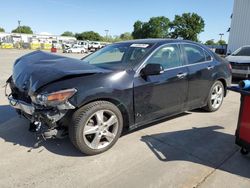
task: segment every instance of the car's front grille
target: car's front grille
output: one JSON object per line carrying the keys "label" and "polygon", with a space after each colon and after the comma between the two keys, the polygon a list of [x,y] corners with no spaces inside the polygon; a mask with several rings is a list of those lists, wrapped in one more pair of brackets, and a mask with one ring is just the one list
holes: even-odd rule
{"label": "car's front grille", "polygon": [[232,69],[245,70],[250,70],[250,63],[240,63],[230,62],[230,63],[232,67]]}

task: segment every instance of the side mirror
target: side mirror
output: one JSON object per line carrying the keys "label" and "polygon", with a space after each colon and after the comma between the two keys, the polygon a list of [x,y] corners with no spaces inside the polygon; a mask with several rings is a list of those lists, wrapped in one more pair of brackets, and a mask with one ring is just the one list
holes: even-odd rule
{"label": "side mirror", "polygon": [[158,75],[162,73],[164,70],[161,64],[147,64],[141,71],[141,75],[144,76],[154,75]]}

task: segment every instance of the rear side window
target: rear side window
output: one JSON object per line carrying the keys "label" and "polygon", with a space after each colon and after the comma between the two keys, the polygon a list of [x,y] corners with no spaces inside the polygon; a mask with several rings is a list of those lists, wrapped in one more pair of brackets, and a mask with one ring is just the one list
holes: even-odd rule
{"label": "rear side window", "polygon": [[212,59],[211,55],[206,51],[204,49],[205,57],[206,61],[211,61]]}
{"label": "rear side window", "polygon": [[206,59],[205,54],[203,49],[199,47],[194,45],[184,44],[183,46],[188,60],[188,64],[194,64],[206,61]]}

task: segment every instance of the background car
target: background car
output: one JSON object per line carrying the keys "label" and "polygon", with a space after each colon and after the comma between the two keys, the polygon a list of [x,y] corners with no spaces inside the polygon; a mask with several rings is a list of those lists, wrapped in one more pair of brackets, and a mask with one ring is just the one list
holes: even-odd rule
{"label": "background car", "polygon": [[232,67],[232,73],[233,77],[246,78],[248,78],[250,74],[250,45],[246,46],[244,46],[240,48],[234,52],[230,55],[225,58],[230,62],[230,63]]}
{"label": "background car", "polygon": [[[31,129],[36,131],[43,130],[43,138],[60,137],[61,130],[68,130],[71,141],[81,152],[92,155],[106,151],[114,145],[123,131],[131,130],[143,125],[193,109],[203,108],[211,113],[219,109],[227,92],[226,88],[231,85],[231,70],[228,62],[215,54],[207,48],[197,43],[181,40],[148,39],[129,41],[109,45],[86,57],[81,60],[59,56],[41,51],[33,52],[18,59],[14,65],[12,77],[7,81],[10,85],[12,93],[8,95],[10,103],[18,112],[31,121]],[[47,128],[40,129],[41,125],[46,126]],[[44,71],[48,76],[44,77]]]}
{"label": "background car", "polygon": [[87,49],[85,47],[79,46],[72,46],[74,47],[64,49],[63,52],[64,53],[87,53]]}
{"label": "background car", "polygon": [[102,48],[104,46],[99,42],[90,42],[89,45],[89,50],[93,52],[97,50]]}

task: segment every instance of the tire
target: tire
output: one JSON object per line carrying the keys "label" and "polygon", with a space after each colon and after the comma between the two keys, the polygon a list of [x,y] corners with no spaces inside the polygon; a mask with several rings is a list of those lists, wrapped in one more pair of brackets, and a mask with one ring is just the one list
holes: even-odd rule
{"label": "tire", "polygon": [[82,107],[75,112],[72,117],[71,123],[69,126],[69,136],[71,141],[75,147],[83,153],[89,155],[94,155],[99,154],[111,148],[117,141],[121,134],[123,127],[123,119],[122,115],[120,111],[114,104],[107,101],[96,101],[88,104]]}
{"label": "tire", "polygon": [[243,146],[240,151],[242,155],[246,155],[250,152],[247,151],[247,148],[246,150]]}
{"label": "tire", "polygon": [[71,49],[70,51],[69,49],[68,53],[72,53]]}
{"label": "tire", "polygon": [[[218,80],[218,81],[215,82],[211,88],[209,94],[207,102],[207,104],[203,109],[209,112],[214,112],[218,110],[221,106],[223,102],[225,90],[224,86],[222,82]],[[219,91],[218,92],[218,87],[221,90]],[[217,90],[217,94],[216,92],[215,90]],[[217,105],[214,104],[216,103]],[[217,103],[216,101],[217,99]]]}
{"label": "tire", "polygon": [[82,50],[81,52],[83,55],[84,51],[84,50]]}

